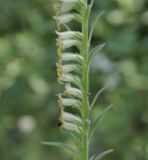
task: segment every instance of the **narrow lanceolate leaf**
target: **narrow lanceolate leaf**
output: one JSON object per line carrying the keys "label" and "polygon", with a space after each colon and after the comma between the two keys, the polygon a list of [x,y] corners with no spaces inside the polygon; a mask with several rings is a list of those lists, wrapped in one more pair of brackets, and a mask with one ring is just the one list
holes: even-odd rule
{"label": "narrow lanceolate leaf", "polygon": [[114,151],[112,150],[114,149],[110,149],[110,150],[105,151],[96,157],[95,160],[99,160],[106,155]]}
{"label": "narrow lanceolate leaf", "polygon": [[91,109],[95,104],[95,103],[97,100],[99,96],[107,87],[103,87],[102,89],[98,91],[93,100],[90,106]]}
{"label": "narrow lanceolate leaf", "polygon": [[42,144],[52,146],[57,147],[68,150],[74,153],[74,154],[79,153],[77,151],[68,145],[60,142],[50,142],[46,141],[48,142],[41,142]]}
{"label": "narrow lanceolate leaf", "polygon": [[95,54],[99,52],[104,48],[106,44],[104,43],[102,44],[101,44],[97,46],[93,49],[92,50],[90,53],[89,59],[89,63],[90,63],[92,59],[95,55]]}
{"label": "narrow lanceolate leaf", "polygon": [[93,156],[88,160],[94,160],[95,156]]}
{"label": "narrow lanceolate leaf", "polygon": [[90,11],[91,11],[93,5],[95,0],[91,0],[89,7]]}
{"label": "narrow lanceolate leaf", "polygon": [[92,35],[96,25],[101,16],[104,14],[104,11],[100,12],[102,13],[99,13],[93,22],[90,30],[89,37],[89,44],[91,41]]}
{"label": "narrow lanceolate leaf", "polygon": [[105,109],[105,110],[100,113],[96,119],[92,124],[92,125],[90,129],[90,137],[89,141],[91,141],[93,137],[95,131],[98,126],[102,121],[105,115],[112,106],[112,103],[110,106]]}

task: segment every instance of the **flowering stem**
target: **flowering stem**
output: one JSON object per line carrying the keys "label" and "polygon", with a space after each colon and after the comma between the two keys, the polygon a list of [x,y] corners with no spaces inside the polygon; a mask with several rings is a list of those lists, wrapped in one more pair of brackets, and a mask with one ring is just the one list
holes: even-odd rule
{"label": "flowering stem", "polygon": [[[83,114],[82,116],[83,122],[82,141],[82,155],[81,160],[88,160],[89,156],[89,144],[88,140],[89,130],[89,121],[88,123],[89,117],[89,99],[88,95],[89,91],[89,65],[88,61],[89,55],[89,48],[88,31],[88,7],[82,16],[82,25],[83,41],[83,45],[82,54],[84,58],[85,61],[83,65],[82,72],[82,85],[84,90],[83,95],[84,98],[83,101],[82,105],[83,109]],[[87,2],[87,0],[86,0],[86,4]]]}
{"label": "flowering stem", "polygon": [[[90,46],[90,42],[92,34],[96,20],[93,24],[89,34],[89,19],[91,8],[93,4],[94,0],[91,0],[89,4],[87,0],[59,0],[59,4],[56,7],[56,16],[54,17],[57,23],[58,29],[59,30],[55,32],[58,36],[57,41],[57,45],[58,61],[56,64],[57,68],[58,82],[65,85],[65,89],[64,92],[58,95],[58,104],[61,111],[59,121],[60,121],[59,126],[64,129],[68,131],[73,135],[74,139],[74,143],[76,146],[79,155],[77,155],[78,160],[89,160],[89,147],[90,139],[98,122],[98,118],[90,127],[90,117],[91,107],[98,96],[98,93],[90,106],[89,99],[89,79],[90,57],[91,51],[89,54]],[[73,21],[81,24],[81,32],[78,31],[68,30],[69,27],[66,27],[67,30],[62,31],[61,25],[67,26],[67,23],[71,22]],[[64,145],[60,143],[50,143],[50,145],[55,145],[60,147],[69,148]],[[78,53],[74,53],[68,51],[71,47],[75,47]],[[71,112],[75,108],[76,113]],[[107,153],[109,153],[105,151],[101,156]],[[96,50],[95,48],[93,52]]]}

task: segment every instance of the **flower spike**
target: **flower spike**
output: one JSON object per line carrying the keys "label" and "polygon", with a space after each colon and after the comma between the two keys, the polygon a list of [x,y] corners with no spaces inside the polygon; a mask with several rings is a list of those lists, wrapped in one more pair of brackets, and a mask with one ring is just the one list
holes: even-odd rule
{"label": "flower spike", "polygon": [[[93,126],[96,126],[96,122],[91,122],[90,114],[92,109],[90,104],[89,95],[88,97],[89,91],[89,75],[90,61],[92,56],[89,55],[90,49],[90,41],[94,27],[94,25],[92,25],[91,29],[89,34],[89,25],[88,27],[89,21],[90,11],[93,4],[94,0],[90,0],[89,4],[87,0],[60,0],[56,8],[56,14],[54,18],[56,20],[58,28],[56,32],[57,36],[56,46],[57,45],[58,60],[56,64],[58,77],[57,79],[59,83],[64,85],[65,89],[62,93],[58,94],[58,103],[60,110],[60,116],[59,118],[60,122],[59,126],[74,135],[75,141],[74,143],[78,150],[80,154],[77,155],[76,159],[83,160],[89,160],[89,146],[91,134],[94,131]],[[73,21],[80,24],[81,30],[71,30],[73,29],[66,24],[71,22]],[[71,48],[72,49],[76,50],[76,53],[70,52]]]}

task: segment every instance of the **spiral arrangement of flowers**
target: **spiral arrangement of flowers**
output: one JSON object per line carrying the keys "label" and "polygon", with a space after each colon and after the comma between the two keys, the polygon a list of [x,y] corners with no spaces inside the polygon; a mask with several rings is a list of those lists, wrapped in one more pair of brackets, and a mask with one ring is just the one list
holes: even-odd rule
{"label": "spiral arrangement of flowers", "polygon": [[[58,82],[65,85],[65,91],[61,94],[59,94],[58,99],[58,103],[60,107],[61,111],[60,120],[61,128],[62,128],[80,133],[82,132],[82,107],[84,96],[83,90],[84,90],[82,82],[82,70],[84,65],[86,65],[85,58],[82,52],[83,44],[83,38],[84,36],[82,32],[76,31],[67,30],[65,31],[60,31],[60,26],[60,25],[64,25],[71,21],[75,21],[80,23],[82,19],[82,17],[87,8],[85,3],[81,0],[61,0],[59,5],[57,6],[58,10],[57,11],[57,15],[55,18],[59,27],[58,29],[59,29],[56,33],[58,35],[57,42],[58,61],[56,65],[57,67]],[[74,110],[78,110],[77,115],[65,111],[67,107],[71,107],[76,109]],[[72,47],[76,47],[77,51],[77,53],[72,53],[67,51],[67,50]],[[70,13],[68,12],[72,11],[75,13]]]}
{"label": "spiral arrangement of flowers", "polygon": [[[56,65],[57,69],[58,82],[66,87],[62,93],[58,94],[58,104],[60,108],[60,121],[59,126],[71,133],[74,139],[75,148],[72,148],[63,143],[57,142],[45,142],[44,144],[61,147],[64,148],[69,149],[75,153],[75,159],[78,160],[94,160],[98,160],[105,155],[111,152],[112,150],[105,151],[98,156],[97,157],[93,156],[90,158],[89,154],[89,149],[90,143],[97,125],[104,115],[105,113],[110,107],[100,114],[94,122],[91,121],[91,111],[96,100],[99,95],[103,90],[99,90],[91,104],[89,98],[89,72],[90,62],[93,55],[98,51],[104,47],[104,44],[99,45],[90,51],[90,42],[94,27],[97,21],[102,14],[102,13],[97,16],[96,19],[92,25],[91,29],[89,29],[89,17],[90,13],[94,0],[91,0],[89,4],[88,4],[87,0],[60,0],[56,7],[56,15],[54,18],[57,23],[57,29],[56,33],[58,38],[56,42],[57,46],[58,60]],[[73,31],[67,24],[72,21],[75,23],[79,23],[81,27],[81,31]],[[75,53],[73,50],[74,47]]]}

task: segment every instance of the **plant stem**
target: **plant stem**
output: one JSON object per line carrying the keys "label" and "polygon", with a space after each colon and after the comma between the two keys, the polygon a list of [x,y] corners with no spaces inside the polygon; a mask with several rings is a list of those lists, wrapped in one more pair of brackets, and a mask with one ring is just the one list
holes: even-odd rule
{"label": "plant stem", "polygon": [[[83,123],[82,140],[82,149],[81,160],[88,160],[89,158],[89,144],[88,140],[89,130],[89,99],[88,95],[89,91],[89,65],[88,61],[89,55],[89,48],[88,31],[88,10],[87,8],[83,16],[82,21],[82,26],[83,40],[83,44],[82,53],[85,60],[85,63],[83,64],[82,75],[82,83],[84,92],[83,93],[83,116],[82,114],[83,119]],[[88,2],[85,0],[86,4]]]}

